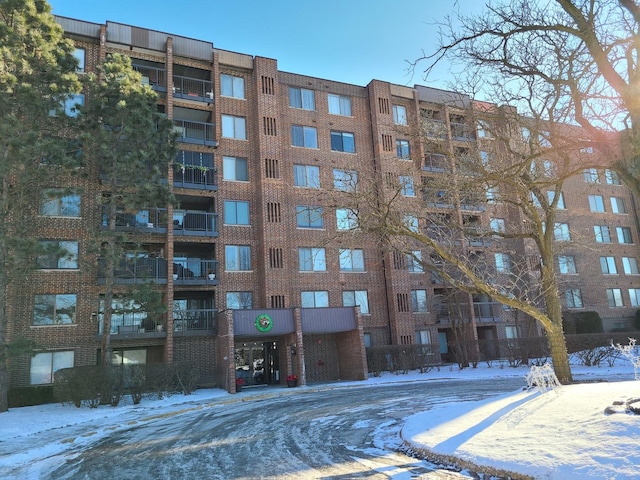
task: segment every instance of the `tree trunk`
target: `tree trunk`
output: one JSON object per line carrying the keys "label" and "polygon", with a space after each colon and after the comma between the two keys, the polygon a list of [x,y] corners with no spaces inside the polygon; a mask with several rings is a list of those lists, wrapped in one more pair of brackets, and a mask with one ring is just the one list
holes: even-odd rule
{"label": "tree trunk", "polygon": [[573,382],[572,375],[569,363],[568,353],[562,327],[554,324],[552,328],[547,328],[547,333],[551,354],[554,371],[561,384],[569,384]]}

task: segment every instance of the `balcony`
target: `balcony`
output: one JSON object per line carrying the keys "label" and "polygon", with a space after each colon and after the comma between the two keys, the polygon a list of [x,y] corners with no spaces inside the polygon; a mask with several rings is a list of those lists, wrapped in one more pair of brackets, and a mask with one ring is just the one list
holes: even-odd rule
{"label": "balcony", "polygon": [[186,165],[184,164],[175,164],[174,178],[173,183],[174,187],[190,189],[194,189],[212,191],[216,191],[218,187],[217,182],[217,172],[215,168],[211,167]]}
{"label": "balcony", "polygon": [[[164,325],[166,321],[163,319],[153,320],[147,317],[147,312],[132,312],[128,313],[113,313],[112,316],[110,332],[114,339],[147,338],[166,337],[166,333]],[[104,330],[103,325],[103,319],[100,317],[98,328],[98,337],[102,336]]]}
{"label": "balcony", "polygon": [[174,210],[173,217],[173,225],[174,235],[209,237],[218,237],[217,226],[218,213],[207,212],[192,210]]}
{"label": "balcony", "polygon": [[423,127],[424,133],[427,137],[439,139],[446,139],[448,135],[447,134],[447,128],[444,120],[440,120],[428,118],[423,120]]}
{"label": "balcony", "polygon": [[[120,211],[116,213],[116,223],[115,227],[116,231],[144,233],[167,233],[168,218],[167,209],[148,209],[146,210],[141,210],[136,213],[125,213]],[[108,217],[106,213],[106,207],[103,207],[102,221],[101,228],[106,229],[109,227],[108,222]]]}
{"label": "balcony", "polygon": [[173,75],[173,97],[188,100],[207,103],[213,103],[214,99],[214,93],[211,81],[176,75]]}
{"label": "balcony", "polygon": [[173,327],[174,335],[185,336],[216,335],[217,331],[216,309],[189,309],[185,310],[177,309],[173,309]]}
{"label": "balcony", "polygon": [[215,139],[215,124],[206,122],[174,119],[174,131],[178,134],[177,141],[184,143],[217,147],[218,143]]}
{"label": "balcony", "polygon": [[173,275],[174,285],[217,285],[218,281],[216,277],[218,261],[216,260],[196,258],[174,258],[173,271]]}
{"label": "balcony", "polygon": [[463,123],[458,123],[452,122],[450,123],[452,139],[459,141],[472,141],[475,139],[474,136],[473,129],[470,129],[468,125]]}
{"label": "balcony", "polygon": [[[114,283],[120,285],[146,283],[150,281],[159,284],[166,284],[167,280],[168,263],[166,258],[139,256],[134,256],[122,259],[116,263],[114,270]],[[102,257],[98,262],[98,284],[104,285],[106,278],[106,260]]]}
{"label": "balcony", "polygon": [[474,301],[473,303],[474,315],[477,322],[493,322],[500,321],[501,319],[500,315],[493,312],[499,304],[498,302],[478,302]]}
{"label": "balcony", "polygon": [[448,171],[448,164],[447,157],[442,154],[427,153],[425,156],[424,161],[422,168],[423,171],[440,172],[444,172]]}
{"label": "balcony", "polygon": [[142,75],[142,85],[149,85],[154,91],[166,93],[167,89],[167,83],[166,70],[163,68],[139,64],[134,61],[132,67]]}

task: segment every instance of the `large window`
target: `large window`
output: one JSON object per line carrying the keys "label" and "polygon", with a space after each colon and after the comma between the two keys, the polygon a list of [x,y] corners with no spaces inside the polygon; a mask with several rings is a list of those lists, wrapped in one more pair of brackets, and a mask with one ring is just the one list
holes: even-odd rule
{"label": "large window", "polygon": [[337,95],[333,94],[328,94],[328,105],[329,113],[339,115],[348,116],[352,116],[351,109],[351,101],[350,97]]}
{"label": "large window", "polygon": [[584,180],[586,183],[595,184],[599,184],[600,182],[599,175],[597,169],[593,168],[589,168],[584,170]]}
{"label": "large window", "polygon": [[225,74],[221,74],[220,77],[221,86],[220,84],[221,91],[221,95],[227,97],[231,97],[241,99],[245,99],[245,85],[244,78],[240,77],[233,76]]}
{"label": "large window", "polygon": [[424,313],[428,312],[427,298],[427,294],[426,290],[422,289],[417,289],[415,290],[411,290],[411,294],[412,310],[413,313]]}
{"label": "large window", "polygon": [[337,169],[333,169],[334,185],[334,189],[342,191],[353,192],[357,191],[358,175],[356,171],[351,170]]}
{"label": "large window", "polygon": [[299,261],[299,271],[326,271],[326,257],[325,248],[307,247],[298,247]]}
{"label": "large window", "polygon": [[227,156],[223,156],[223,179],[227,181],[248,181],[248,166],[247,159]]}
{"label": "large window", "polygon": [[577,272],[575,263],[575,259],[573,256],[563,255],[558,256],[559,270],[561,274],[576,274]]}
{"label": "large window", "polygon": [[33,325],[41,326],[42,325],[68,325],[76,323],[76,310],[77,296],[74,294],[43,294],[43,295],[34,295]]}
{"label": "large window", "polygon": [[560,241],[571,241],[571,237],[569,228],[568,224],[564,223],[554,223],[554,236],[555,240]]}
{"label": "large window", "polygon": [[340,271],[345,272],[365,272],[364,258],[364,254],[362,249],[339,249],[339,255]]}
{"label": "large window", "polygon": [[595,241],[598,243],[611,243],[611,237],[609,227],[605,225],[595,225],[594,227]]}
{"label": "large window", "polygon": [[617,274],[617,269],[615,261],[615,257],[609,256],[601,256],[600,259],[601,270],[603,274],[608,275],[613,275]]}
{"label": "large window", "polygon": [[581,290],[576,288],[572,288],[574,289],[569,289],[565,291],[565,300],[567,308],[583,308],[582,296],[581,295]]}
{"label": "large window", "polygon": [[41,254],[37,256],[37,268],[42,269],[78,269],[78,241],[48,240],[40,241]]}
{"label": "large window", "polygon": [[407,197],[415,197],[415,193],[414,180],[412,176],[404,175],[399,176],[400,191],[401,195]]}
{"label": "large window", "polygon": [[606,289],[606,293],[608,302],[608,306],[611,308],[623,307],[624,303],[622,297],[622,293],[621,289],[617,288],[609,288],[611,289]]}
{"label": "large window", "polygon": [[306,110],[315,110],[315,98],[314,91],[306,89],[294,87],[289,87],[289,103],[290,107],[295,108]]}
{"label": "large window", "polygon": [[111,357],[111,365],[116,365],[147,364],[147,349],[113,349]]}
{"label": "large window", "polygon": [[306,148],[312,148],[314,149],[318,148],[317,137],[317,132],[316,128],[307,126],[295,125],[291,125],[292,145],[294,146]]}
{"label": "large window", "polygon": [[343,306],[348,307],[355,306],[359,306],[361,314],[369,314],[368,295],[367,290],[356,290],[354,291],[343,291],[342,296]]}
{"label": "large window", "polygon": [[294,165],[294,185],[298,187],[303,187],[316,189],[320,188],[320,174],[318,166],[302,165]]}
{"label": "large window", "polygon": [[424,267],[422,261],[422,252],[419,250],[415,250],[406,255],[406,259],[407,263],[408,271],[412,273],[424,273]]}
{"label": "large window", "polygon": [[249,201],[224,200],[224,223],[228,225],[250,225],[249,210]]}
{"label": "large window", "polygon": [[297,228],[310,228],[319,229],[324,227],[323,222],[323,211],[322,207],[308,206],[297,206],[296,208]]}
{"label": "large window", "polygon": [[74,351],[57,351],[55,352],[48,352],[38,353],[31,357],[30,372],[30,385],[36,385],[49,384],[53,383],[55,372],[61,369],[74,367]]}
{"label": "large window", "polygon": [[347,208],[337,208],[336,211],[336,221],[338,230],[350,230],[358,228],[358,214],[355,210]]}
{"label": "large window", "polygon": [[589,207],[591,212],[605,212],[603,197],[600,195],[588,195]]}
{"label": "large window", "polygon": [[79,113],[79,107],[83,107],[85,98],[83,94],[71,94],[66,96],[61,100],[58,108],[50,111],[49,114],[53,116],[57,115],[58,113],[62,113],[69,117],[77,117]]}
{"label": "large window", "polygon": [[80,210],[81,198],[78,193],[61,189],[47,189],[42,192],[42,196],[40,206],[40,215],[46,216],[69,217],[80,217]]}
{"label": "large window", "polygon": [[504,234],[505,232],[505,220],[501,218],[491,218],[489,223],[491,231],[495,233]]}
{"label": "large window", "polygon": [[252,308],[252,292],[226,292],[226,309],[248,309]]}
{"label": "large window", "polygon": [[399,105],[392,105],[393,114],[393,118],[394,124],[399,125],[407,125],[407,120],[406,107]]}
{"label": "large window", "polygon": [[510,273],[512,268],[511,264],[511,260],[509,255],[505,253],[495,253],[494,255],[496,270],[501,273]]}
{"label": "large window", "polygon": [[636,275],[640,273],[638,269],[637,259],[634,257],[622,257],[623,270],[626,275]]}
{"label": "large window", "polygon": [[244,117],[228,115],[222,114],[222,136],[226,138],[231,138],[235,139],[246,140],[247,136],[246,133],[246,120]]}
{"label": "large window", "polygon": [[618,242],[621,244],[632,244],[633,242],[631,233],[631,229],[628,227],[616,227],[616,231]]}
{"label": "large window", "polygon": [[609,185],[621,185],[622,183],[617,173],[617,172],[614,171],[610,169],[605,169],[605,175],[606,183]]}
{"label": "large window", "polygon": [[301,291],[301,308],[312,308],[329,307],[329,299],[327,291]]}
{"label": "large window", "polygon": [[75,48],[73,55],[77,61],[78,63],[76,70],[78,72],[84,72],[85,70],[85,65],[86,53],[85,49],[81,48]]}
{"label": "large window", "polygon": [[415,233],[418,233],[419,229],[419,224],[418,219],[415,215],[405,214],[403,220],[404,225],[411,231]]}
{"label": "large window", "polygon": [[632,307],[639,307],[640,305],[640,289],[634,288],[630,288],[632,289],[628,289],[629,296],[630,298],[630,302]]}
{"label": "large window", "polygon": [[405,160],[410,160],[410,145],[408,140],[397,139],[396,142],[396,157]]}
{"label": "large window", "polygon": [[251,250],[250,246],[230,245],[225,245],[225,271],[251,271]]}
{"label": "large window", "polygon": [[355,153],[355,143],[354,134],[350,132],[336,131],[331,130],[331,150],[340,152]]}
{"label": "large window", "polygon": [[610,200],[612,211],[613,213],[620,214],[626,214],[627,212],[625,204],[624,199],[616,197],[611,197]]}

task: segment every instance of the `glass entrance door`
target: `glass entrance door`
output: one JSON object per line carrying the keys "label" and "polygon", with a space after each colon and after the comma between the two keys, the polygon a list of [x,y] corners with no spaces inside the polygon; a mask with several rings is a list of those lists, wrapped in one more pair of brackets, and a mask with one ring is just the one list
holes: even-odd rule
{"label": "glass entrance door", "polygon": [[279,381],[278,374],[278,365],[277,346],[276,342],[246,342],[248,343],[236,344],[235,354],[236,380],[245,386],[250,386],[276,383]]}

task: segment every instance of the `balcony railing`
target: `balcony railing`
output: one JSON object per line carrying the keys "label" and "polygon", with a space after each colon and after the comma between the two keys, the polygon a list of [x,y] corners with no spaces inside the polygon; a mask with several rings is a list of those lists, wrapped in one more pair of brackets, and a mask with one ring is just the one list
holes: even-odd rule
{"label": "balcony railing", "polygon": [[175,98],[179,98],[201,102],[212,103],[214,99],[214,95],[211,81],[204,80],[174,75],[173,78],[173,95]]}
{"label": "balcony railing", "polygon": [[473,129],[470,129],[468,125],[463,123],[458,123],[450,122],[452,138],[455,140],[462,141],[469,141],[474,139]]}
{"label": "balcony railing", "polygon": [[425,155],[423,166],[422,170],[426,171],[439,172],[444,172],[448,170],[448,164],[446,156],[442,154],[437,154],[429,153]]}
{"label": "balcony railing", "polygon": [[217,334],[217,330],[216,309],[191,309],[187,310],[173,310],[173,329],[175,335],[193,336],[198,335],[213,335]]}
{"label": "balcony railing", "polygon": [[[148,209],[132,213],[116,212],[116,231],[127,231],[145,233],[166,233],[168,222],[168,214],[166,209]],[[101,226],[103,230],[109,228],[106,212],[107,207],[103,207],[102,223]]]}
{"label": "balcony railing", "polygon": [[500,303],[494,302],[473,302],[474,315],[477,321],[484,322],[491,322],[500,321],[500,315],[494,313],[494,311]]}
{"label": "balcony railing", "polygon": [[443,120],[429,119],[425,119],[423,122],[423,126],[424,132],[427,137],[442,139],[447,138],[447,130],[445,122]]}
{"label": "balcony railing", "polygon": [[[155,320],[147,318],[145,312],[131,312],[129,313],[112,313],[110,333],[115,336],[125,336],[128,338],[134,337],[138,338],[145,337],[166,337],[165,325],[165,319]],[[104,330],[103,319],[100,317],[98,328],[98,335],[101,336]]]}
{"label": "balcony railing", "polygon": [[215,124],[213,123],[182,120],[176,119],[174,121],[174,131],[178,133],[177,141],[185,143],[210,146],[216,147],[218,143],[215,139]]}
{"label": "balcony railing", "polygon": [[173,217],[173,223],[174,235],[199,236],[214,237],[218,235],[217,228],[217,213],[206,212],[190,210],[174,210]]}
{"label": "balcony railing", "polygon": [[166,69],[142,65],[133,64],[132,67],[142,75],[142,83],[151,86],[152,89],[158,92],[167,92],[167,79],[165,70]]}
{"label": "balcony railing", "polygon": [[184,259],[175,260],[173,266],[173,275],[174,285],[204,285],[217,284],[218,282],[216,278],[218,261],[216,260],[196,258],[188,258]]}
{"label": "balcony railing", "polygon": [[193,189],[206,190],[213,191],[217,190],[217,173],[214,168],[176,164],[173,183],[175,187]]}
{"label": "balcony railing", "polygon": [[[156,257],[136,257],[132,258],[126,258],[116,262],[113,274],[115,284],[131,284],[144,283],[150,281],[161,284],[167,281],[168,264],[167,259]],[[106,277],[106,259],[103,258],[98,260],[98,284],[104,284]]]}

